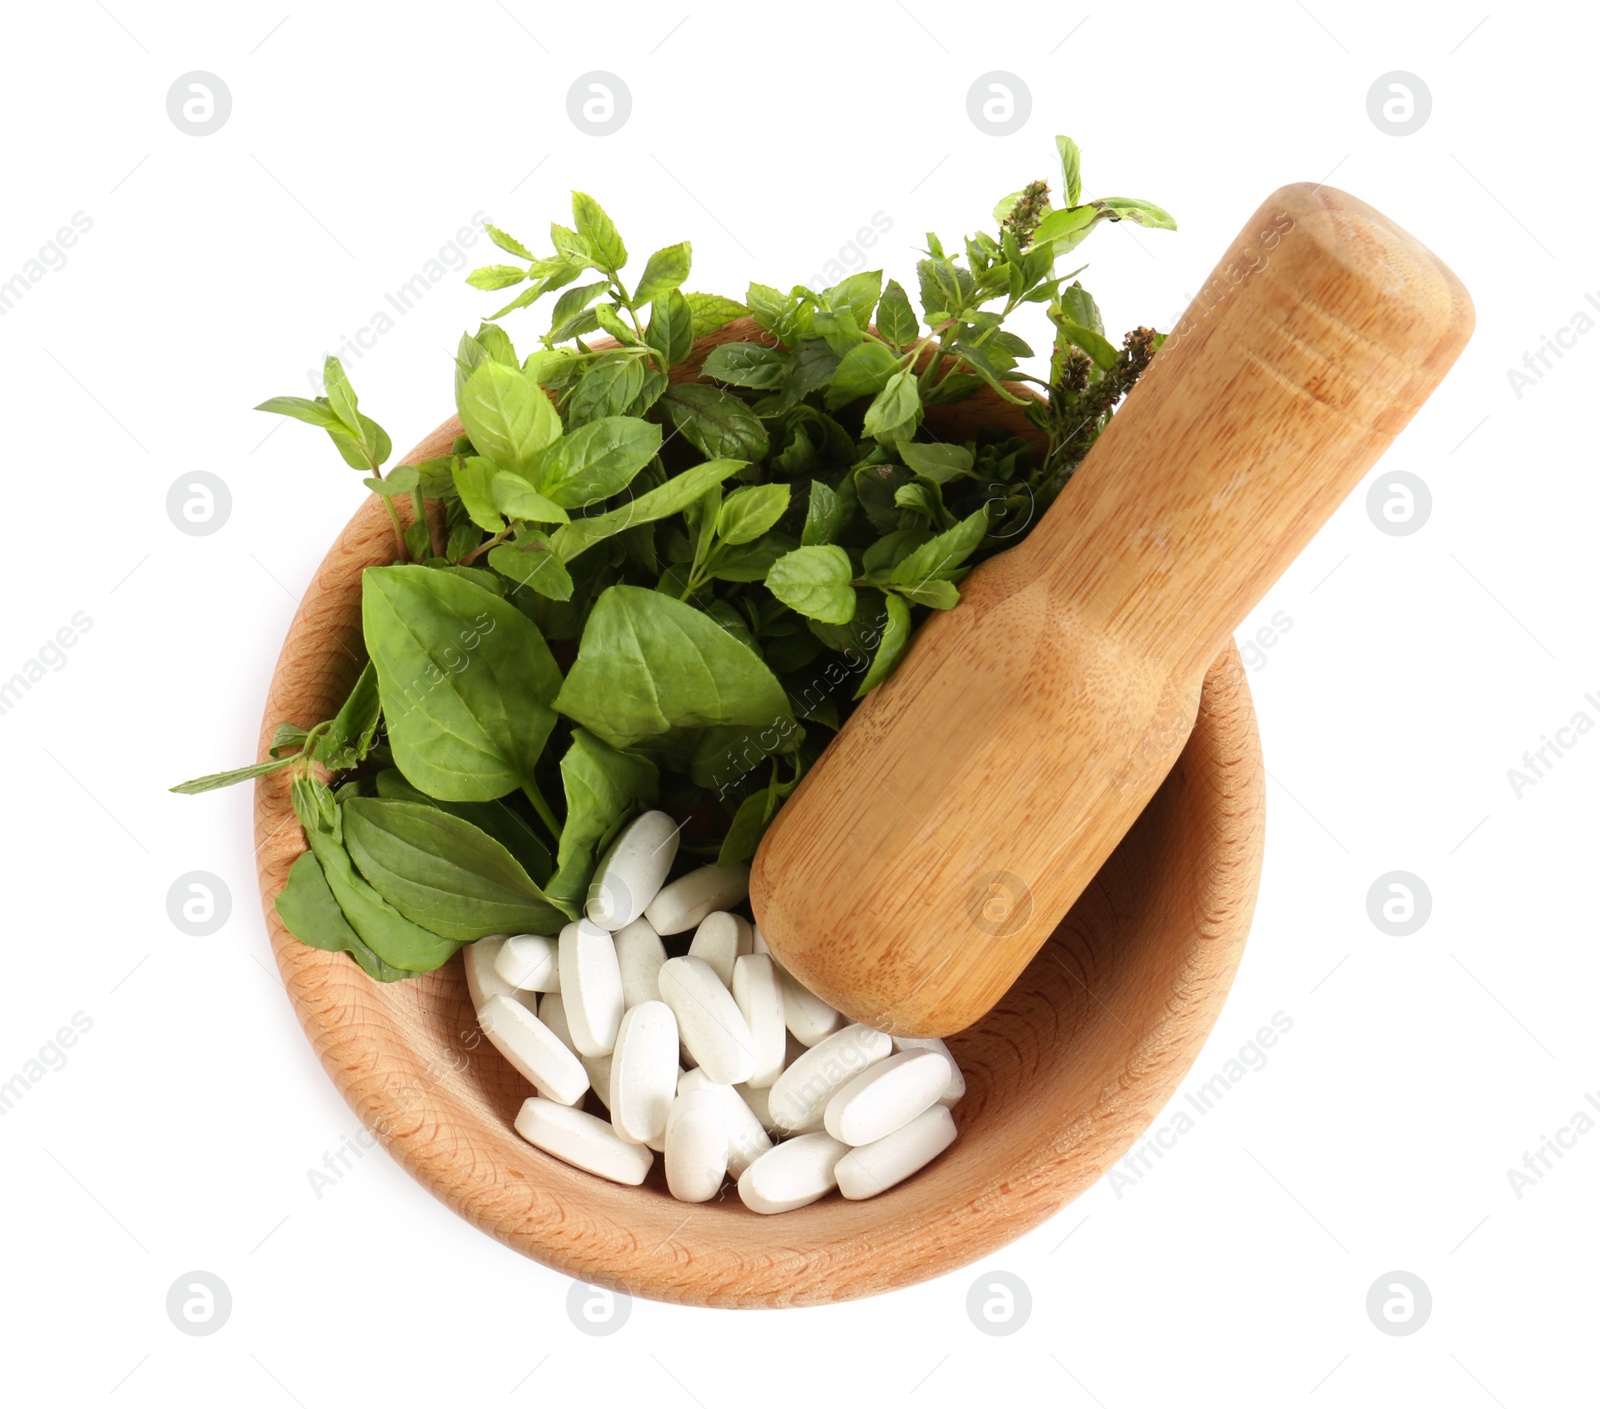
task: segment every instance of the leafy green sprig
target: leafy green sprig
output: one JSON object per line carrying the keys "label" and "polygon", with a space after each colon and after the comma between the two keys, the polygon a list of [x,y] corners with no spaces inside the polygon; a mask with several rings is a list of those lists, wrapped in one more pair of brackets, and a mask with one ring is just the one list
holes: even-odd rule
{"label": "leafy green sprig", "polygon": [[[688,241],[656,249],[635,277],[617,226],[590,195],[573,193],[571,225],[553,224],[546,254],[491,226],[490,239],[514,261],[472,271],[474,288],[520,291],[457,346],[453,387],[463,432],[442,456],[384,471],[391,440],[359,407],[342,366],[328,358],[322,398],[276,398],[260,407],[320,426],[386,505],[396,536],[396,565],[366,571],[362,631],[370,659],[337,717],[308,728],[280,725],[265,761],[180,786],[189,793],[292,768],[291,799],[309,841],[277,908],[305,943],[349,952],[374,978],[391,979],[437,967],[461,941],[512,928],[550,929],[579,914],[595,862],[608,840],[642,806],[662,806],[685,820],[683,858],[742,862],[855,703],[893,673],[922,613],[954,607],[971,567],[1021,540],[1062,487],[1161,343],[1149,328],[1111,344],[1092,296],[1056,263],[1108,220],[1175,228],[1159,206],[1117,197],[1083,202],[1078,147],[1058,137],[1060,207],[1040,179],[1001,199],[986,230],[948,246],[931,232],[915,269],[916,299],[881,271],[860,271],[823,290],[751,283],[743,301],[685,290],[693,259]],[[983,390],[1025,409],[1033,439],[990,427],[957,444],[940,438],[943,409]],[[1025,305],[1042,306],[1053,332],[1045,376],[1024,367],[1034,350],[1005,323]],[[535,349],[521,356],[498,320],[549,299]]]}

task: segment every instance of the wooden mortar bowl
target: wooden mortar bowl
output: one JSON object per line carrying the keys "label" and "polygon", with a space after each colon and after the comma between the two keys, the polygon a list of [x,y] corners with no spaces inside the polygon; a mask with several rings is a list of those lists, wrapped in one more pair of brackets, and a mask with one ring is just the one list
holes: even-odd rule
{"label": "wooden mortar bowl", "polygon": [[[954,1112],[960,1137],[932,1166],[876,1199],[853,1203],[837,1197],[773,1218],[749,1213],[730,1189],[719,1202],[683,1205],[666,1191],[659,1160],[642,1188],[617,1186],[565,1165],[522,1141],[511,1124],[530,1087],[479,1034],[458,957],[435,973],[385,986],[368,979],[346,955],[317,951],[292,938],[272,906],[303,843],[282,772],[258,780],[255,807],[259,880],[272,947],[292,1003],[314,1049],[348,1104],[410,1174],[456,1212],[517,1251],[568,1275],[636,1296],[722,1308],[802,1306],[872,1295],[939,1276],[986,1256],[1055,1214],[1121,1158],[1174,1094],[1217,1018],[1243,951],[1261,871],[1264,775],[1254,712],[1240,657],[1231,644],[1208,672],[1196,727],[1176,766],[1092,885],[1001,1002],[978,1023],[948,1040],[969,1087]],[[307,727],[337,712],[361,661],[360,571],[393,560],[392,526],[376,496],[359,509],[327,553],[292,622],[268,693],[260,757],[280,720]],[[990,394],[947,409],[940,433],[958,440],[985,423],[1025,429],[1018,409]],[[407,462],[443,452],[460,427],[454,419],[430,435]],[[746,321],[701,340],[700,356],[715,342],[760,336]]]}

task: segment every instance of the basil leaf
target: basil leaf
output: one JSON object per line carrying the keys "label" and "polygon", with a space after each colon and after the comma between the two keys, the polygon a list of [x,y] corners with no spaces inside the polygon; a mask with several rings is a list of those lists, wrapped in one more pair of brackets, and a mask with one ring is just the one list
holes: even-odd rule
{"label": "basil leaf", "polygon": [[370,661],[363,668],[345,701],[326,732],[318,739],[312,755],[317,761],[336,771],[353,767],[364,759],[374,740],[381,718],[381,704],[375,668]]}
{"label": "basil leaf", "polygon": [[919,325],[905,290],[896,280],[891,279],[886,284],[877,308],[875,323],[878,334],[895,348],[903,348],[916,341]]}
{"label": "basil leaf", "polygon": [[483,228],[495,245],[506,252],[531,262],[535,257],[524,245],[491,223],[486,223]]}
{"label": "basil leaf", "polygon": [[899,371],[889,378],[866,411],[863,424],[865,434],[886,443],[902,439],[910,439],[921,420],[923,410],[915,375],[909,371]]}
{"label": "basil leaf", "polygon": [[722,327],[749,312],[745,305],[718,295],[699,293],[690,293],[685,295],[692,313],[694,337],[699,338]]}
{"label": "basil leaf", "polygon": [[518,609],[476,584],[426,567],[405,565],[365,569],[363,576],[363,627],[368,651],[377,669],[389,741],[396,765],[416,788],[447,801],[489,801],[532,783],[536,763],[556,719],[550,705],[561,685],[560,673],[538,628]]}
{"label": "basil leaf", "polygon": [[1128,220],[1148,228],[1176,230],[1177,226],[1173,217],[1162,208],[1150,202],[1132,198],[1111,197],[1094,200],[1090,205],[1104,212],[1113,220]]}
{"label": "basil leaf", "polygon": [[899,369],[899,359],[885,344],[875,339],[856,344],[845,354],[832,374],[825,400],[829,409],[835,409],[861,397],[877,397]]}
{"label": "basil leaf", "polygon": [[714,725],[765,725],[791,718],[786,694],[774,675],[754,653],[696,608],[647,588],[614,585],[601,594],[587,622],[576,659],[556,700],[556,708],[616,748],[625,749],[673,730]]}
{"label": "basil leaf", "polygon": [[887,593],[885,599],[887,618],[878,647],[871,664],[854,697],[859,700],[887,678],[904,654],[909,644],[911,629],[910,609],[905,599],[896,593]]}
{"label": "basil leaf", "polygon": [[428,796],[412,786],[396,768],[386,768],[378,774],[375,783],[378,797],[425,804],[460,818],[492,837],[513,856],[534,881],[542,886],[550,875],[554,864],[549,847],[528,821],[506,799],[480,803],[443,801]]}
{"label": "basil leaf", "polygon": [[[494,505],[509,518],[546,524],[567,522],[569,517],[565,508],[538,492],[524,477],[505,471],[499,471],[494,474],[491,484]],[[565,439],[557,445],[566,443]]]}
{"label": "basil leaf", "polygon": [[848,554],[836,545],[815,545],[796,549],[774,563],[766,578],[766,586],[781,601],[803,615],[819,621],[837,625],[849,622],[856,612],[856,593],[851,584],[854,574]]}
{"label": "basil leaf", "polygon": [[688,277],[691,264],[691,243],[685,241],[655,251],[650,257],[634,291],[633,306],[640,307],[652,303],[669,292],[678,290]]}
{"label": "basil leaf", "polygon": [[750,543],[773,527],[788,509],[791,493],[790,486],[783,484],[766,484],[738,489],[724,500],[716,516],[715,532],[723,542],[734,545]]}
{"label": "basil leaf", "polygon": [[280,758],[272,758],[235,769],[199,777],[172,787],[168,791],[179,794],[194,795],[226,787],[239,782],[259,777],[295,763],[299,756],[297,752]]}
{"label": "basil leaf", "polygon": [[825,291],[822,299],[828,309],[847,313],[858,330],[864,328],[872,318],[874,306],[878,303],[882,284],[882,270],[857,272]]}
{"label": "basil leaf", "polygon": [[1077,206],[1081,197],[1081,156],[1078,146],[1070,137],[1058,134],[1055,140],[1061,163],[1063,180],[1062,191],[1067,207]]}
{"label": "basil leaf", "polygon": [[254,410],[287,416],[324,429],[337,428],[343,423],[326,402],[299,397],[284,396],[271,398],[256,406]]}
{"label": "basil leaf", "polygon": [[458,409],[465,431],[478,453],[494,461],[501,468],[526,473],[536,456],[562,434],[559,416],[545,391],[519,370],[491,360],[476,366],[465,380],[458,398]]}
{"label": "basil leaf", "polygon": [[917,586],[944,576],[960,567],[981,542],[987,530],[988,511],[986,506],[976,511],[949,530],[936,536],[900,560],[890,572],[890,582],[898,587]]}
{"label": "basil leaf", "polygon": [[645,340],[660,356],[668,366],[687,359],[692,350],[694,337],[692,311],[685,297],[674,288],[651,305],[651,316],[646,329]]}
{"label": "basil leaf", "polygon": [[843,526],[849,506],[840,493],[820,479],[811,481],[806,521],[802,530],[801,541],[806,547],[834,542]]}
{"label": "basil leaf", "polygon": [[296,779],[291,792],[295,810],[332,895],[348,923],[364,943],[383,963],[415,973],[437,970],[460,946],[428,931],[398,913],[356,870],[342,838],[342,813],[325,786],[312,779]]}
{"label": "basil leaf", "polygon": [[496,507],[493,491],[493,479],[498,472],[495,463],[482,456],[459,456],[454,458],[452,465],[452,481],[462,505],[474,525],[491,533],[503,530],[506,524]]}
{"label": "basil leaf", "polygon": [[954,583],[946,579],[932,578],[907,586],[896,586],[893,591],[914,602],[946,611],[959,603],[959,592]]}
{"label": "basil leaf", "polygon": [[721,482],[745,467],[746,460],[710,460],[690,469],[625,505],[597,516],[576,519],[559,529],[551,538],[563,562],[570,562],[589,547],[629,528],[682,512]]}
{"label": "basil leaf", "polygon": [[488,834],[460,818],[421,802],[355,797],[342,803],[344,837],[349,854],[363,877],[398,913],[444,938],[467,942],[495,933],[553,932],[567,921],[505,847]]}
{"label": "basil leaf", "polygon": [[728,866],[751,860],[776,810],[777,799],[772,797],[765,788],[744,799],[736,811],[721,844],[717,859],[717,865]]}
{"label": "basil leaf", "polygon": [[559,330],[590,306],[610,288],[610,281],[602,279],[585,285],[574,286],[563,292],[551,309],[551,331]]}
{"label": "basil leaf", "polygon": [[668,388],[661,398],[661,404],[675,427],[709,459],[739,459],[758,464],[768,453],[768,435],[760,420],[744,402],[722,389],[697,383],[682,383]]}
{"label": "basil leaf", "polygon": [[274,908],[290,933],[310,947],[331,952],[348,951],[362,969],[377,981],[390,982],[412,976],[410,972],[385,963],[365,944],[344,916],[313,851],[307,850],[299,855],[290,868],[286,884],[274,901]]}
{"label": "basil leaf", "polygon": [[568,425],[573,428],[610,416],[626,414],[643,387],[644,371],[639,356],[620,355],[595,362],[580,378],[567,403]]}
{"label": "basil leaf", "polygon": [[936,484],[942,484],[971,472],[974,461],[973,452],[964,446],[939,443],[933,444],[911,441],[901,441],[895,446],[903,463],[917,475]]}
{"label": "basil leaf", "polygon": [[783,381],[791,362],[791,356],[786,351],[757,343],[741,342],[722,344],[712,349],[702,366],[702,375],[716,380],[751,389],[768,390],[778,387]]}
{"label": "basil leaf", "polygon": [[572,192],[572,207],[576,231],[596,265],[607,272],[614,274],[627,264],[627,250],[613,223],[593,197],[581,192]]}
{"label": "basil leaf", "polygon": [[1064,337],[1087,353],[1101,371],[1107,371],[1116,365],[1119,355],[1118,350],[1103,336],[1063,316],[1058,316],[1053,320]]}
{"label": "basil leaf", "polygon": [[518,266],[504,265],[488,265],[474,270],[467,275],[466,282],[473,288],[486,291],[498,290],[522,282],[528,277],[527,270]]}
{"label": "basil leaf", "polygon": [[491,568],[521,588],[528,587],[541,596],[558,601],[570,601],[574,588],[573,579],[549,539],[540,533],[520,535],[515,543],[505,543],[492,548],[487,556]]}
{"label": "basil leaf", "polygon": [[558,440],[538,458],[533,479],[541,493],[565,508],[602,501],[624,489],[659,450],[662,438],[661,426],[634,417],[606,416],[583,426]]}
{"label": "basil leaf", "polygon": [[585,729],[577,728],[560,765],[567,807],[558,850],[556,873],[546,888],[552,899],[577,913],[582,907],[599,852],[623,822],[642,803],[654,803],[658,794],[659,771],[650,760],[611,748]]}

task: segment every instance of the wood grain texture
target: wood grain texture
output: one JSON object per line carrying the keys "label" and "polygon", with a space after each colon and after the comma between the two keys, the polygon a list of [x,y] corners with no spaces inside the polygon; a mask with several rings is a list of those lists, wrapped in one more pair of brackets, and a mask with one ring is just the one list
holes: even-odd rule
{"label": "wood grain texture", "polygon": [[[709,1205],[684,1206],[666,1192],[659,1162],[642,1188],[617,1187],[564,1165],[521,1141],[511,1123],[529,1087],[478,1034],[458,957],[437,973],[387,986],[370,981],[347,957],[302,946],[280,924],[272,904],[303,845],[282,773],[257,780],[256,808],[259,878],[270,941],[291,1002],[318,1057],[351,1107],[413,1177],[455,1211],[507,1245],[559,1271],[638,1296],[731,1309],[810,1305],[872,1295],[946,1273],[987,1255],[1054,1214],[1119,1159],[1171,1097],[1202,1045],[1228,992],[1248,930],[1260,872],[1264,777],[1245,671],[1230,644],[1208,675],[1196,726],[1177,764],[1115,854],[1003,999],[978,1024],[950,1039],[969,1086],[955,1114],[961,1137],[934,1165],[879,1199],[854,1204],[836,1197],[772,1219],[748,1213],[733,1194]],[[263,715],[262,757],[279,720],[309,725],[334,714],[361,664],[360,570],[392,559],[393,535],[379,500],[371,498],[351,520],[316,573],[286,638]],[[996,398],[961,410],[968,423],[1015,423],[1017,413]],[[450,420],[406,457],[411,462],[445,451],[460,424]],[[750,336],[747,324],[714,340]]]}
{"label": "wood grain texture", "polygon": [[1463,286],[1431,252],[1355,197],[1305,184],[1278,190],[1251,219],[1061,496],[1020,546],[979,566],[963,586],[961,605],[928,621],[890,681],[866,698],[780,813],[753,863],[752,904],[774,954],[808,987],[851,1016],[908,1035],[944,1035],[974,1023],[1011,985],[1115,848],[1185,745],[1207,669],[1247,614],[1415,413],[1468,340],[1473,311]]}

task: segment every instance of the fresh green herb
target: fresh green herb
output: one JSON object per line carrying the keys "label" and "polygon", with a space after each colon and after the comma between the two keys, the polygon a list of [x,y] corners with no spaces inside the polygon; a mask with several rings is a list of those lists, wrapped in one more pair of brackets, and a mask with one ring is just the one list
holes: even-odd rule
{"label": "fresh green herb", "polygon": [[[276,397],[259,407],[319,427],[385,505],[395,534],[395,563],[366,570],[362,595],[367,664],[333,720],[280,726],[263,761],[179,786],[194,793],[284,771],[311,850],[296,860],[276,907],[293,934],[314,947],[343,951],[383,982],[438,967],[460,944],[492,932],[554,929],[580,913],[598,855],[639,808],[660,805],[685,822],[680,856],[747,862],[772,819],[859,699],[891,677],[925,612],[952,608],[972,567],[1021,540],[1055,498],[1162,343],[1147,327],[1110,341],[1092,296],[1056,263],[1104,221],[1176,228],[1159,206],[1122,197],[1083,201],[1079,148],[1060,136],[1056,182],[1034,180],[997,203],[991,228],[947,245],[932,233],[908,283],[862,270],[825,289],[750,284],[743,301],[688,289],[693,253],[688,241],[657,248],[634,274],[618,228],[591,195],[573,193],[571,225],[553,224],[545,254],[492,225],[487,233],[506,259],[468,275],[471,287],[514,294],[456,348],[452,381],[463,434],[436,460],[387,468],[391,439],[360,407],[344,367],[329,357],[320,398]],[[983,388],[1024,410],[1032,438],[991,427],[958,444],[940,438],[941,410]],[[1031,305],[1046,316],[1052,341],[1043,364],[1006,321]],[[499,320],[547,300],[534,350],[520,354]],[[699,359],[696,340],[727,328]]]}

